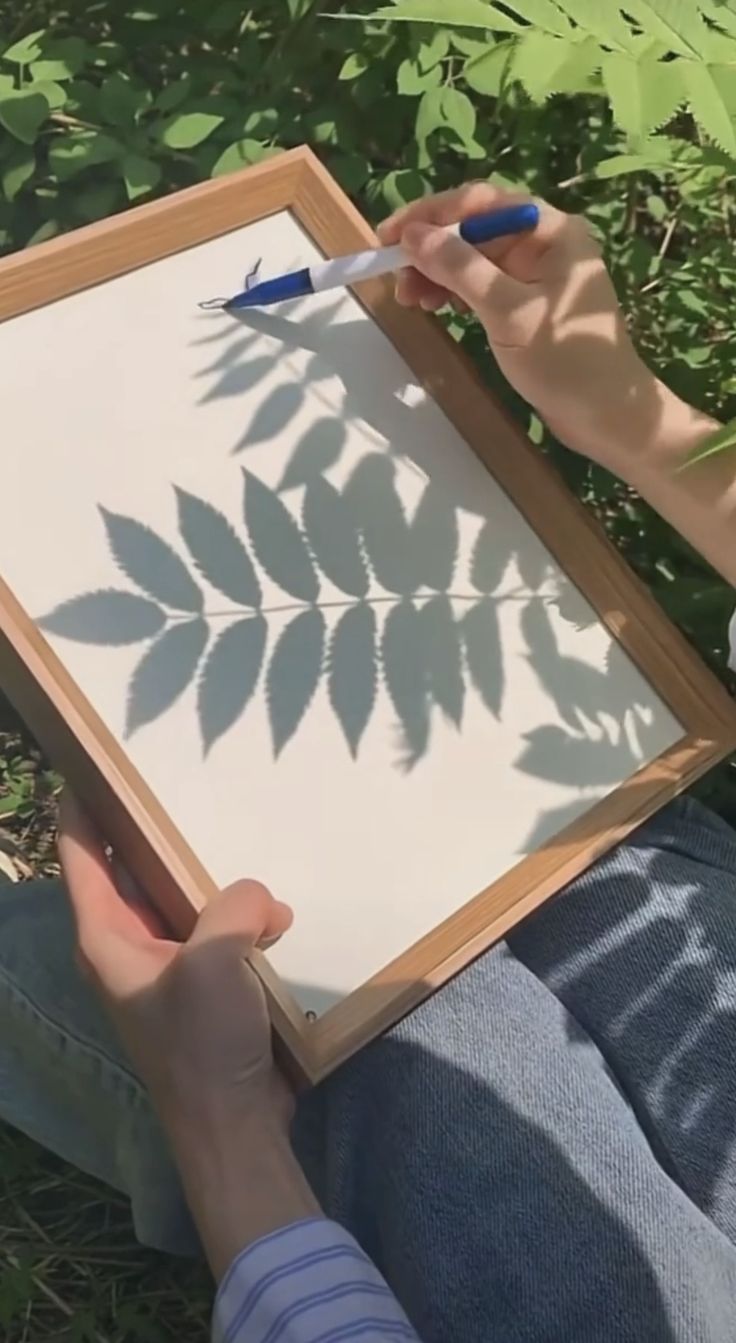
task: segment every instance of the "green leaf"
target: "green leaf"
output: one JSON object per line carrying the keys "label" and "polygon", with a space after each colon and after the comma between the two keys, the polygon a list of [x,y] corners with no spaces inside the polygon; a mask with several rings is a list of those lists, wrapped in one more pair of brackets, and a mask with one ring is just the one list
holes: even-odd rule
{"label": "green leaf", "polygon": [[161,132],[161,140],[168,147],[175,150],[182,150],[192,148],[203,142],[224,120],[223,116],[202,112],[183,113],[170,119],[164,126]]}
{"label": "green leaf", "polygon": [[358,19],[364,22],[368,19],[383,19],[414,22],[436,23],[446,27],[455,25],[496,31],[521,32],[521,25],[504,12],[484,0],[398,0],[393,6],[385,6],[369,14],[347,14],[340,16],[346,19]]}
{"label": "green leaf", "polygon": [[406,96],[418,96],[426,90],[438,86],[442,83],[442,68],[438,65],[428,70],[423,70],[416,59],[407,58],[400,65],[397,72],[397,90],[399,94]]}
{"label": "green leaf", "polygon": [[407,203],[428,194],[431,189],[430,185],[426,178],[415,169],[394,170],[385,176],[381,186],[383,196],[390,210],[395,210]]}
{"label": "green leaf", "polygon": [[632,50],[633,36],[630,28],[621,15],[620,6],[608,0],[554,0],[559,7],[580,29],[596,39],[599,43],[616,50]]}
{"label": "green leaf", "polygon": [[139,113],[149,100],[150,95],[136,87],[119,72],[114,72],[103,81],[100,91],[100,110],[104,121],[113,126],[128,128],[133,126]]}
{"label": "green leaf", "polygon": [[661,223],[667,218],[669,211],[666,203],[660,195],[650,194],[647,198],[646,204],[649,213],[656,222]]}
{"label": "green leaf", "polygon": [[415,127],[415,132],[420,152],[420,167],[429,167],[431,159],[427,151],[427,141],[430,135],[445,124],[442,97],[445,89],[434,89],[424,93],[418,105]]}
{"label": "green leaf", "polygon": [[259,141],[248,138],[244,138],[235,142],[226,148],[213,165],[210,171],[210,176],[215,177],[232,172],[257,162],[264,157],[264,147]]}
{"label": "green leaf", "polygon": [[63,81],[73,78],[92,56],[92,50],[82,38],[72,36],[66,38],[41,41],[41,59],[32,63],[32,72],[35,78]]}
{"label": "green leaf", "polygon": [[0,99],[0,122],[11,135],[29,146],[35,142],[39,129],[48,116],[50,110],[49,103],[43,95],[29,89],[7,94]]}
{"label": "green leaf", "polygon": [[370,177],[371,165],[366,158],[358,154],[346,154],[333,157],[329,164],[330,170],[336,178],[344,190],[350,194],[355,194],[360,191]]}
{"label": "green leaf", "polygon": [[122,158],[121,169],[128,197],[131,201],[153,190],[157,187],[161,179],[161,169],[158,163],[150,159],[135,153],[128,153]]}
{"label": "green leaf", "polygon": [[684,288],[677,291],[677,301],[681,304],[689,311],[702,318],[707,318],[709,314],[709,306],[707,302],[696,294],[691,290]]}
{"label": "green leaf", "polygon": [[420,69],[426,71],[434,68],[448,56],[450,48],[450,33],[445,29],[431,29],[421,28],[417,30],[420,36],[415,43],[415,50],[414,54]]}
{"label": "green leaf", "polygon": [[[682,62],[684,78],[691,112],[695,120],[709,138],[720,148],[736,158],[736,129],[721,91],[721,77],[717,80],[706,65],[688,61]],[[736,72],[732,72],[731,79],[736,78]]]}
{"label": "green leaf", "polygon": [[702,444],[692,451],[686,462],[678,470],[684,470],[723,451],[736,447],[736,420],[733,420],[718,430]]}
{"label": "green leaf", "polygon": [[568,47],[568,53],[560,52],[560,61],[552,64],[547,77],[547,88],[549,96],[560,94],[571,94],[590,91],[593,78],[600,67],[602,53],[598,42],[591,36],[576,43],[565,43]]}
{"label": "green leaf", "polygon": [[416,123],[416,134],[420,149],[420,167],[428,166],[429,158],[426,148],[428,136],[438,129],[451,130],[464,145],[471,141],[474,135],[476,122],[476,112],[470,100],[466,95],[451,87],[444,87],[437,89],[431,89],[422,96],[418,107]]}
{"label": "green leaf", "polygon": [[123,204],[119,182],[107,180],[81,189],[76,185],[73,197],[73,206],[75,215],[86,222],[102,218],[110,214]]}
{"label": "green leaf", "polygon": [[255,106],[247,116],[243,124],[243,136],[255,139],[265,139],[277,135],[281,119],[278,110],[271,106]]}
{"label": "green leaf", "polygon": [[528,23],[534,27],[558,36],[568,36],[572,31],[571,25],[562,12],[564,5],[559,6],[552,0],[510,0],[509,7]]}
{"label": "green leaf", "polygon": [[68,95],[66,90],[59,84],[55,82],[44,80],[40,81],[34,80],[32,84],[28,86],[29,91],[40,94],[45,97],[52,111],[62,108],[66,104]]}
{"label": "green leaf", "polygon": [[736,37],[736,11],[728,0],[699,0],[700,7],[704,15],[709,18],[732,36]]}
{"label": "green leaf", "polygon": [[123,151],[120,143],[102,132],[92,131],[84,131],[62,137],[52,142],[49,152],[49,166],[59,180],[63,182],[89,167],[116,160]]}
{"label": "green leaf", "polygon": [[603,53],[601,67],[604,85],[610,101],[615,122],[631,138],[642,139],[668,122],[684,100],[684,90],[681,75],[683,62],[677,61],[663,62],[647,58],[637,61],[618,52]]}
{"label": "green leaf", "polygon": [[[518,79],[529,96],[536,103],[542,102],[557,90],[556,79],[575,55],[575,46],[568,40],[537,31],[529,31],[516,44],[512,68],[514,77]],[[593,49],[586,46],[585,51],[588,62],[586,74],[592,73],[597,61],[591,57]]]}
{"label": "green leaf", "polygon": [[516,45],[513,39],[497,43],[489,49],[484,49],[481,54],[469,58],[462,73],[466,83],[476,92],[494,97],[498,96],[505,82]]}
{"label": "green leaf", "polygon": [[339,81],[350,81],[362,75],[368,68],[370,63],[367,57],[359,52],[353,52],[347,56],[339,72],[338,77]]}
{"label": "green leaf", "polygon": [[4,197],[9,201],[13,201],[27,181],[32,177],[36,166],[35,155],[32,148],[21,147],[14,150],[10,157],[3,163],[1,180]]}
{"label": "green leaf", "polygon": [[653,141],[650,147],[638,154],[630,154],[616,155],[597,163],[593,170],[593,176],[603,180],[636,171],[658,171],[672,163],[672,147],[664,141]]}
{"label": "green leaf", "polygon": [[92,49],[91,56],[92,62],[96,67],[105,68],[124,62],[126,58],[126,52],[120,44],[109,39],[98,43]]}
{"label": "green leaf", "polygon": [[5,50],[2,54],[3,59],[22,66],[30,64],[40,55],[41,51],[39,40],[44,37],[46,30],[42,29],[25,36]]}
{"label": "green leaf", "polygon": [[51,219],[42,223],[26,241],[25,246],[28,248],[44,242],[56,236],[60,230],[59,221]]}
{"label": "green leaf", "polygon": [[167,85],[158,95],[155,100],[155,105],[161,112],[171,112],[181,105],[186,99],[192,90],[193,82],[190,74],[184,74],[181,78]]}
{"label": "green leaf", "polygon": [[624,7],[629,14],[638,21],[644,33],[661,41],[672,52],[689,57],[701,57],[706,54],[708,39],[708,30],[693,0],[626,0]]}

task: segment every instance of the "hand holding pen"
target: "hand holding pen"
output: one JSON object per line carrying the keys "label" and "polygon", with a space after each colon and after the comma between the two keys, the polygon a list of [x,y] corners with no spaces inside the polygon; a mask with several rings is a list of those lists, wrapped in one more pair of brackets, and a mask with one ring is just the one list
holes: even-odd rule
{"label": "hand holding pen", "polygon": [[[248,273],[243,292],[228,299],[217,298],[200,303],[201,308],[236,311],[246,308],[266,306],[353,284],[396,271],[410,264],[399,242],[391,246],[340,257],[264,280],[258,280],[260,262]],[[472,216],[452,225],[448,230],[473,247],[498,239],[536,228],[539,217],[538,207],[529,201],[509,205]]]}

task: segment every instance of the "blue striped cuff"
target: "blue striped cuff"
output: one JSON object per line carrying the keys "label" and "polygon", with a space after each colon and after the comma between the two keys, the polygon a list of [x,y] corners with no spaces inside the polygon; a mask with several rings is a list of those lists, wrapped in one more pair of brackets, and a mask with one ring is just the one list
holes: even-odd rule
{"label": "blue striped cuff", "polygon": [[241,1252],[220,1284],[214,1309],[213,1343],[300,1343],[340,1343],[353,1339],[366,1343],[407,1340],[417,1343],[416,1334],[378,1271],[349,1234],[333,1222],[320,1218],[302,1221],[272,1233]]}

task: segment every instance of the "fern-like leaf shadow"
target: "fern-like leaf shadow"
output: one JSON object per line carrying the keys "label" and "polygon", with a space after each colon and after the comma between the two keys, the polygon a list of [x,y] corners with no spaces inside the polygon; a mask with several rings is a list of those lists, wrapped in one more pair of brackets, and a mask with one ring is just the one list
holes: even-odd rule
{"label": "fern-like leaf shadow", "polygon": [[255,387],[273,366],[274,360],[267,356],[260,356],[245,362],[237,363],[227,369],[214,387],[201,398],[200,404],[205,404],[224,397],[239,397]]}
{"label": "fern-like leaf shadow", "polygon": [[472,554],[470,575],[473,586],[481,593],[487,595],[493,593],[499,585],[509,562],[510,556],[506,549],[498,545],[494,527],[490,520],[486,520],[478,533]]}
{"label": "fern-like leaf shadow", "polygon": [[464,673],[460,633],[449,598],[443,595],[438,595],[427,602],[420,612],[420,617],[425,654],[429,696],[449,720],[459,727],[462,721],[465,693]]}
{"label": "fern-like leaf shadow", "polygon": [[261,587],[254,567],[248,552],[225,516],[207,502],[176,487],[180,532],[200,572],[211,585],[235,603],[247,607],[258,607],[261,602]]}
{"label": "fern-like leaf shadow", "polygon": [[403,768],[409,772],[428,749],[430,730],[430,707],[426,661],[426,651],[420,614],[410,599],[404,599],[392,607],[386,620],[382,642],[382,661],[385,684],[397,715],[402,740],[401,763]]}
{"label": "fern-like leaf shadow", "polygon": [[537,601],[527,605],[521,613],[521,628],[528,648],[527,657],[541,686],[553,700],[560,715],[573,730],[586,730],[586,722],[598,723],[603,712],[621,718],[629,706],[629,701],[619,692],[616,678],[569,654],[561,654],[547,604]]}
{"label": "fern-like leaf shadow", "polygon": [[165,625],[165,616],[159,605],[140,595],[123,590],[107,589],[81,595],[64,602],[37,621],[41,629],[64,638],[87,644],[121,646],[135,643],[154,637]]}
{"label": "fern-like leaf shadow", "polygon": [[302,532],[281,499],[254,475],[244,470],[244,515],[250,541],[257,558],[269,577],[286,592],[303,602],[315,602],[319,594],[319,581]]}
{"label": "fern-like leaf shadow", "polygon": [[367,594],[369,586],[369,574],[350,500],[341,495],[325,478],[312,480],[306,489],[303,504],[303,523],[307,538],[319,568],[343,593],[361,598]]}
{"label": "fern-like leaf shadow", "polygon": [[634,762],[627,741],[622,738],[616,746],[609,744],[606,750],[601,750],[600,743],[583,736],[577,736],[556,725],[549,724],[535,729],[525,737],[526,744],[516,763],[517,768],[536,777],[576,787],[583,785],[595,786],[616,785],[630,770]]}
{"label": "fern-like leaf shadow", "polygon": [[505,686],[505,679],[498,613],[494,600],[485,596],[463,616],[461,627],[468,673],[486,708],[498,718],[501,711]]}
{"label": "fern-like leaf shadow", "polygon": [[139,728],[153,721],[171,707],[194,679],[208,640],[209,630],[206,620],[197,618],[174,624],[165,630],[149,647],[137,667],[130,682],[125,729],[125,737],[130,737]]}
{"label": "fern-like leaf shadow", "polygon": [[287,426],[301,406],[304,394],[303,389],[297,384],[285,383],[272,391],[258,408],[249,427],[233,449],[233,456],[245,449],[276,438]]}
{"label": "fern-like leaf shadow", "polygon": [[370,718],[375,702],[378,681],[375,613],[369,605],[363,603],[346,609],[335,628],[330,646],[328,687],[330,702],[341,727],[352,756],[356,758],[360,741]]}
{"label": "fern-like leaf shadow", "polygon": [[317,421],[300,439],[282,475],[278,488],[282,491],[307,484],[311,481],[320,477],[339,461],[347,436],[346,428],[339,419],[324,417]]}
{"label": "fern-like leaf shadow", "polygon": [[120,568],[133,583],[162,604],[176,610],[199,614],[203,607],[203,594],[179,556],[164,540],[148,527],[132,518],[109,511],[101,506],[100,511],[114,559]]}
{"label": "fern-like leaf shadow", "polygon": [[407,596],[415,591],[412,557],[413,552],[411,531],[395,483],[395,467],[389,459],[378,453],[367,455],[359,462],[345,486],[344,495],[352,510],[357,525],[360,530],[370,563],[378,582],[388,591]]}
{"label": "fern-like leaf shadow", "polygon": [[219,635],[205,662],[198,688],[197,710],[205,756],[218,739],[230,729],[242,714],[256,690],[265,651],[267,634],[267,623],[263,616],[250,616],[231,624]]}
{"label": "fern-like leaf shadow", "polygon": [[325,639],[325,622],[322,612],[315,606],[299,613],[284,628],[276,644],[267,673],[266,694],[274,754],[277,758],[286,744],[296,731],[317,689],[322,671]]}
{"label": "fern-like leaf shadow", "polygon": [[459,533],[455,508],[445,498],[442,492],[429,481],[422,495],[410,527],[415,587],[427,586],[440,592],[448,591],[452,583],[458,557]]}

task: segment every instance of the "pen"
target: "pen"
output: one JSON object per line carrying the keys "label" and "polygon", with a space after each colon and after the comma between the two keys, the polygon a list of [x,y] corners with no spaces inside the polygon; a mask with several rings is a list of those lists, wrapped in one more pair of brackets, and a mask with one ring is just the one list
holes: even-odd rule
{"label": "pen", "polygon": [[[262,281],[257,279],[260,262],[246,279],[246,288],[230,299],[213,299],[199,304],[206,309],[218,308],[231,311],[252,307],[266,306],[358,282],[386,274],[411,264],[399,243],[391,246],[340,257]],[[535,204],[529,202],[509,206],[469,217],[446,230],[472,245],[479,245],[498,238],[534,229],[538,222],[540,212]]]}

